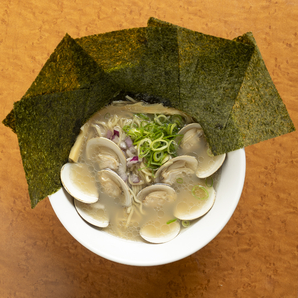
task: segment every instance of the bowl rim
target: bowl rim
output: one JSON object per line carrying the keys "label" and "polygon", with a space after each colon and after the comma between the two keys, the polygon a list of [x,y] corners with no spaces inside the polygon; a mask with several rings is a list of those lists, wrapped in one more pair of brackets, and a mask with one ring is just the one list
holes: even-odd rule
{"label": "bowl rim", "polygon": [[[209,243],[218,235],[228,222],[233,214],[237,206],[241,196],[245,180],[246,166],[246,157],[244,147],[237,150],[227,153],[226,160],[222,167],[222,171],[221,178],[218,185],[218,192],[220,196],[216,198],[213,208],[205,215],[188,228],[182,230],[176,238],[169,242],[161,244],[152,244],[144,242],[136,242],[119,238],[104,232],[99,228],[94,227],[87,223],[79,216],[74,207],[72,197],[62,188],[55,193],[49,196],[50,203],[57,217],[68,232],[80,243],[89,250],[98,255],[104,258],[114,262],[126,265],[139,266],[152,266],[161,265],[174,262],[182,259],[196,252],[201,249]],[[227,184],[227,181],[232,182],[233,187]],[[214,223],[213,217],[217,218],[217,224]],[[225,208],[225,214],[221,213]],[[229,204],[225,204],[228,200]]]}

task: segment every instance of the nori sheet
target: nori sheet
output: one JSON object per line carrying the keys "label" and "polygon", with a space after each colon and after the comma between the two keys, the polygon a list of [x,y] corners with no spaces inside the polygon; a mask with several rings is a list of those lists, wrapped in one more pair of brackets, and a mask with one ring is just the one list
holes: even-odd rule
{"label": "nori sheet", "polygon": [[[14,104],[14,116],[23,165],[26,175],[32,209],[42,199],[55,192],[61,187],[60,176],[60,169],[67,160],[70,150],[82,125],[98,110],[109,103],[113,97],[120,93],[121,89],[110,78],[76,42],[67,35],[59,45],[37,78],[24,97]],[[48,89],[44,88],[43,84],[52,86]],[[48,91],[50,94],[42,94]]]}
{"label": "nori sheet", "polygon": [[14,108],[15,112],[17,133],[24,170],[26,175],[31,203],[33,209],[39,201],[61,188],[60,175],[61,167],[67,162],[69,153],[82,126],[95,111],[109,102],[113,96],[120,92],[116,85],[112,85],[105,79],[96,83],[89,88],[37,96],[29,97],[15,103]]}
{"label": "nori sheet", "polygon": [[216,155],[231,151],[269,139],[296,130],[267,70],[256,43],[250,32],[241,37],[237,38],[233,41],[229,41],[188,30],[154,18],[150,18],[147,26],[170,26],[178,28],[179,63],[180,75],[180,109],[188,113],[201,123],[212,151]]}
{"label": "nori sheet", "polygon": [[[23,97],[24,98],[38,95],[88,88],[97,80],[97,77],[102,75],[103,71],[93,59],[67,34],[66,34],[49,58]],[[14,112],[12,110],[3,121],[3,124],[11,128],[14,132],[16,131],[15,126]]]}
{"label": "nori sheet", "polygon": [[231,118],[240,130],[240,134],[242,138],[244,147],[272,138],[295,131],[295,127],[281,98],[271,78],[252,33],[248,32],[242,36],[235,39],[236,41],[254,45],[254,52],[248,68],[245,75],[244,80],[231,114]]}
{"label": "nori sheet", "polygon": [[[178,57],[178,48],[176,28],[167,27],[163,28],[153,27],[145,27],[120,30],[102,34],[87,36],[74,40],[68,35],[65,36],[48,60],[33,83],[24,96],[24,98],[31,96],[79,89],[88,87],[94,80],[95,75],[99,68],[109,74],[111,79],[117,83],[120,87],[128,93],[146,93],[162,99],[164,101],[173,102],[173,106],[177,106],[179,99],[179,80]],[[13,120],[13,112],[9,116],[2,122],[15,131]],[[85,67],[87,61],[88,67]]]}
{"label": "nori sheet", "polygon": [[127,92],[135,93],[146,93],[156,97],[170,100],[176,105],[179,98],[179,87],[178,48],[176,28],[167,27],[163,28],[153,27],[147,27],[143,28],[135,28],[94,35],[76,39],[76,41],[111,77],[121,88]]}
{"label": "nori sheet", "polygon": [[16,133],[16,127],[14,114],[14,110],[12,109],[7,115],[5,119],[2,122],[4,125],[12,129],[13,132]]}
{"label": "nori sheet", "polygon": [[[25,171],[31,203],[33,209],[39,201],[61,188],[60,175],[61,168],[67,161],[68,155],[83,122],[82,110],[85,110],[84,103],[84,99],[88,97],[89,89],[70,92],[56,93],[25,98],[17,102],[14,105],[17,133],[23,165]],[[73,108],[70,112],[70,107],[75,100],[78,104],[73,106]]]}

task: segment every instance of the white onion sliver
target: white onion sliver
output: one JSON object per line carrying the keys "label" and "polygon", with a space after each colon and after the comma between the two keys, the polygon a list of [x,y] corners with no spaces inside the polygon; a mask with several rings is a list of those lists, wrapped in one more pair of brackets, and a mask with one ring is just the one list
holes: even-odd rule
{"label": "white onion sliver", "polygon": [[115,135],[114,135],[112,139],[112,141],[117,144],[118,144],[119,141],[119,137]]}
{"label": "white onion sliver", "polygon": [[132,145],[129,149],[134,155],[138,152],[137,151],[135,147],[133,146]]}
{"label": "white onion sliver", "polygon": [[126,148],[127,150],[127,146],[125,142],[123,141],[121,141],[119,147],[120,145],[120,148],[125,150]]}
{"label": "white onion sliver", "polygon": [[127,156],[130,158],[134,156],[134,154],[129,150],[131,149],[128,149],[125,151]]}

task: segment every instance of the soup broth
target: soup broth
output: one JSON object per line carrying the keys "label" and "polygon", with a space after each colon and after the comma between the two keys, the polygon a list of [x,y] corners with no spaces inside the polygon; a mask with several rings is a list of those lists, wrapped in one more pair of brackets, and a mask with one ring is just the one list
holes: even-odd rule
{"label": "soup broth", "polygon": [[[191,121],[188,117],[176,110],[177,117],[171,108],[171,115],[160,109],[160,113],[145,112],[141,105],[119,104],[121,105],[111,105],[99,111],[83,126],[81,134],[78,138],[79,146],[75,143],[76,154],[71,153],[71,158],[77,165],[71,173],[71,181],[82,191],[86,193],[97,193],[98,201],[91,204],[75,201],[79,214],[90,223],[96,225],[96,221],[101,222],[107,222],[107,226],[101,228],[106,232],[119,237],[136,241],[145,241],[159,243],[167,241],[181,228],[181,223],[194,219],[193,214],[198,218],[207,212],[212,207],[215,197],[214,185],[219,179],[218,172],[207,179],[198,178],[195,170],[185,170],[187,166],[184,162],[172,163],[178,158],[187,155],[194,157],[196,167],[207,167],[214,162],[213,157],[208,151],[208,145],[202,131],[192,138],[193,144],[181,147],[179,145],[184,136],[178,134],[179,130]],[[170,138],[163,133],[155,140],[143,138],[139,139],[136,133],[151,125],[155,121],[158,125],[162,125],[169,132]],[[171,163],[174,170],[171,174],[174,180],[166,185],[161,176],[157,178],[158,168]],[[89,140],[105,138],[117,145],[121,154],[113,151],[112,146],[98,146]],[[141,198],[142,191],[148,189],[153,185],[157,185],[160,189],[150,191],[145,196]],[[103,174],[106,169],[115,172],[119,178],[123,180],[121,183],[107,173]],[[150,158],[153,164],[149,164],[148,150],[154,150]],[[159,147],[163,148],[167,145],[166,149],[159,150]],[[89,221],[85,214],[91,218]]]}

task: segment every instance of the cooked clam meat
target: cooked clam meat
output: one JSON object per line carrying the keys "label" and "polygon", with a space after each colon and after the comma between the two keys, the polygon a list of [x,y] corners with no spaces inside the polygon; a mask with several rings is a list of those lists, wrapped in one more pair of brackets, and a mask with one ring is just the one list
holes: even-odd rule
{"label": "cooked clam meat", "polygon": [[160,167],[158,171],[156,172],[156,176],[155,181],[158,182],[166,183],[171,185],[175,182],[177,175],[185,174],[186,175],[191,174],[196,172],[198,165],[196,158],[191,156],[183,155],[184,156],[179,156],[174,158],[170,160]]}
{"label": "cooked clam meat", "polygon": [[[96,166],[98,170],[100,170],[108,168],[117,172],[126,170],[126,158],[119,146],[118,146],[112,141],[104,137],[99,137],[95,138],[91,138],[87,143],[86,148],[86,153],[87,159],[91,160]],[[118,168],[122,167],[122,169]]]}

